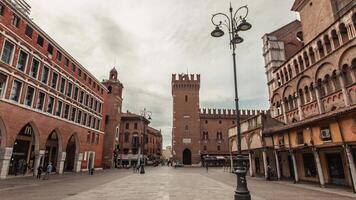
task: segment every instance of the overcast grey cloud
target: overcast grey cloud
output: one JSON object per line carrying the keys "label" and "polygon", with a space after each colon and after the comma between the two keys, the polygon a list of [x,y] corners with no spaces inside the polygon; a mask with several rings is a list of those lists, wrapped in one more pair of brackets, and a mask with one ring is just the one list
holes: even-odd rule
{"label": "overcast grey cloud", "polygon": [[[170,86],[171,74],[185,72],[202,74],[202,81],[200,95],[201,107],[234,108],[232,62],[227,37],[215,39],[210,36],[210,32],[214,28],[210,22],[211,14],[218,12],[227,12],[230,1],[223,0],[79,0],[27,0],[32,7],[31,18],[73,56],[100,80],[107,78],[109,70],[114,66],[118,68],[119,78],[124,85],[124,104],[123,109],[138,112],[145,107],[153,112],[152,126],[163,130],[164,140],[164,145],[171,145],[172,101]],[[290,11],[294,0],[232,0],[233,7],[249,4],[250,12],[248,20],[254,25],[252,30],[242,34],[246,41],[238,47],[238,55],[239,89],[242,108],[267,109],[268,105],[267,90],[265,80],[261,36],[295,19],[296,15]]]}

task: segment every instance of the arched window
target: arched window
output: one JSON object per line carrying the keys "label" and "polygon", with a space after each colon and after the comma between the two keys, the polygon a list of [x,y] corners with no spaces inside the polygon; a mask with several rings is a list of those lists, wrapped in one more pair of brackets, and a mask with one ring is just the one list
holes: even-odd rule
{"label": "arched window", "polygon": [[331,43],[329,38],[326,34],[324,37],[324,42],[326,50],[326,52],[328,55],[331,51]]}
{"label": "arched window", "polygon": [[350,68],[346,63],[344,66],[343,64],[342,70],[342,74],[344,78],[345,85],[347,86],[351,84],[352,84],[352,77]]}
{"label": "arched window", "polygon": [[320,97],[324,97],[326,94],[322,79],[318,79],[318,88],[320,93]]}
{"label": "arched window", "polygon": [[310,64],[314,64],[316,62],[315,55],[315,54],[312,47],[310,47],[309,50],[309,55],[311,59],[311,61],[312,63]]}
{"label": "arched window", "polygon": [[348,36],[347,29],[344,23],[342,23],[339,25],[339,29],[341,36],[342,42],[345,43],[349,40]]}
{"label": "arched window", "polygon": [[297,60],[294,60],[293,62],[296,74],[296,75],[299,74],[299,66],[297,62]]}
{"label": "arched window", "polygon": [[306,67],[309,67],[310,66],[309,59],[307,52],[304,52],[303,55]]}
{"label": "arched window", "polygon": [[299,56],[298,59],[300,67],[300,70],[303,71],[304,71],[304,66],[305,68],[303,60],[301,56]]}
{"label": "arched window", "polygon": [[321,58],[323,58],[325,55],[324,48],[322,42],[319,40],[317,43],[318,50]]}
{"label": "arched window", "polygon": [[305,103],[303,91],[302,89],[299,89],[299,96],[301,103],[301,105],[304,105]]}
{"label": "arched window", "polygon": [[338,36],[336,30],[332,30],[331,33],[332,42],[333,42],[335,48],[338,48],[340,45],[339,37]]}
{"label": "arched window", "polygon": [[309,103],[311,101],[310,94],[308,86],[305,86],[304,91],[306,103]]}
{"label": "arched window", "polygon": [[294,76],[293,75],[292,70],[290,65],[288,65],[288,71],[290,79]]}
{"label": "arched window", "polygon": [[330,77],[327,73],[327,75],[325,75],[324,82],[326,90],[326,94],[329,94],[333,92],[333,89],[331,83]]}
{"label": "arched window", "polygon": [[334,70],[332,74],[332,75],[331,79],[335,89],[335,91],[337,91],[341,89],[340,82],[338,77],[336,73],[336,70]]}

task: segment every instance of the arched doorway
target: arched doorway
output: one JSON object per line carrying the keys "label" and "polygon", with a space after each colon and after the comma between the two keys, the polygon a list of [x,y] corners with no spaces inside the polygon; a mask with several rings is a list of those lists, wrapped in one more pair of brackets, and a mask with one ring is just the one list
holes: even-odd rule
{"label": "arched doorway", "polygon": [[56,171],[57,163],[59,148],[59,144],[58,133],[57,135],[56,131],[52,131],[50,135],[48,136],[46,144],[46,147],[44,161],[44,166],[46,166],[51,162],[53,167],[53,171]]}
{"label": "arched doorway", "polygon": [[191,157],[191,151],[189,149],[185,149],[183,152],[183,164],[186,165],[190,165],[192,164]]}
{"label": "arched doorway", "polygon": [[34,168],[35,160],[35,136],[34,131],[31,125],[27,124],[21,129],[16,138],[15,142],[13,146],[13,151],[9,167],[9,175],[11,175],[26,174],[29,170]]}
{"label": "arched doorway", "polygon": [[67,144],[66,151],[65,168],[64,166],[65,171],[74,171],[75,162],[76,150],[77,152],[76,144],[76,139],[74,135],[72,135],[69,140]]}

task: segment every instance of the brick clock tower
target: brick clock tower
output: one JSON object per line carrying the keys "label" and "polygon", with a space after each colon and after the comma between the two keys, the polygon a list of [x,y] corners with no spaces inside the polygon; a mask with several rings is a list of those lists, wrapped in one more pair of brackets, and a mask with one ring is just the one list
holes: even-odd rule
{"label": "brick clock tower", "polygon": [[104,80],[103,83],[108,89],[108,93],[104,104],[104,108],[106,112],[105,121],[105,132],[104,143],[103,162],[104,166],[108,168],[115,167],[117,163],[114,161],[118,159],[117,158],[119,146],[118,147],[119,141],[119,134],[121,118],[122,98],[123,85],[118,79],[118,72],[114,67],[110,72],[108,80]]}
{"label": "brick clock tower", "polygon": [[179,74],[180,75],[172,74],[172,81],[171,85],[172,89],[173,105],[173,118],[172,141],[172,149],[173,157],[176,161],[180,161],[186,165],[192,165],[199,164],[200,160],[200,123],[199,100],[200,80],[200,76],[198,73],[197,75]]}

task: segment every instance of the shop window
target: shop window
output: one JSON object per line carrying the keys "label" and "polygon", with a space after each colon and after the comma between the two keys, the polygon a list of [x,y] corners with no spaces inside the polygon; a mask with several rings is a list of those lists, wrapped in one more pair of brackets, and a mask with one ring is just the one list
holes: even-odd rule
{"label": "shop window", "polygon": [[44,65],[41,78],[41,82],[45,84],[47,84],[48,81],[49,69],[46,65],[45,67]]}
{"label": "shop window", "polygon": [[21,71],[24,72],[27,65],[28,58],[28,54],[25,51],[21,50],[20,51],[18,61],[16,68]]}
{"label": "shop window", "polygon": [[316,177],[317,175],[316,167],[314,157],[312,153],[306,153],[302,155],[304,156],[303,157],[304,171],[305,177]]}
{"label": "shop window", "polygon": [[322,128],[321,126],[320,132],[320,136],[323,141],[330,141],[332,140],[331,135],[330,128],[327,126],[323,126]]}
{"label": "shop window", "polygon": [[24,104],[27,106],[31,107],[33,102],[34,94],[34,90],[35,92],[34,88],[30,87],[28,87],[27,90],[25,99]]}
{"label": "shop window", "polygon": [[33,32],[33,28],[28,25],[26,25],[25,34],[27,36],[32,39]]}
{"label": "shop window", "polygon": [[12,90],[10,96],[10,100],[18,102],[19,100],[21,90],[22,84],[20,81],[15,80],[13,83]]}
{"label": "shop window", "polygon": [[45,97],[45,93],[41,92],[40,91],[38,96],[36,108],[37,109],[42,111],[43,109]]}
{"label": "shop window", "polygon": [[33,58],[32,63],[31,71],[30,72],[30,76],[33,78],[37,79],[39,67],[40,65],[40,61],[36,60],[38,59]]}
{"label": "shop window", "polygon": [[10,65],[11,64],[12,56],[13,58],[13,53],[15,45],[12,43],[6,40],[4,46],[2,53],[2,55],[1,60],[5,63]]}
{"label": "shop window", "polygon": [[[37,40],[37,44],[42,47],[43,47],[44,43],[44,38],[40,35],[38,35]],[[53,53],[53,49],[52,48],[52,52],[51,55]]]}
{"label": "shop window", "polygon": [[12,25],[18,28],[20,24],[20,17],[19,17],[15,14],[12,15],[11,23]]}

